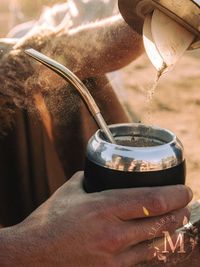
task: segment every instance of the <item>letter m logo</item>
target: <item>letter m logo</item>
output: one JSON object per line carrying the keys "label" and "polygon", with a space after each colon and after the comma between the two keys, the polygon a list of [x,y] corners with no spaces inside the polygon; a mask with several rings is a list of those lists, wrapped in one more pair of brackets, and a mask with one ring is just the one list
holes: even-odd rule
{"label": "letter m logo", "polygon": [[[178,246],[178,249],[179,247],[178,253],[186,253],[184,249],[184,233],[179,233],[175,243],[175,246],[168,231],[163,231],[164,237],[164,251],[161,252],[163,253],[167,253],[171,252],[169,251],[170,249],[173,254]],[[167,242],[169,246],[168,247],[167,249]]]}

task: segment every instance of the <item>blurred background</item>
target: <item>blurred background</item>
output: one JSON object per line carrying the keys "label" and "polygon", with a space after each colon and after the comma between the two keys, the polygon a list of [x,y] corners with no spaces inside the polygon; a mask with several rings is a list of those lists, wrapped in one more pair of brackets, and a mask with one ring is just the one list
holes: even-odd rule
{"label": "blurred background", "polygon": [[38,18],[44,8],[47,6],[51,7],[52,6],[56,3],[61,3],[67,1],[46,0],[31,0],[33,1],[27,0],[0,0],[0,37],[5,37],[6,33],[13,28],[17,24],[25,22],[29,20],[34,20]]}
{"label": "blurred background", "polygon": [[[187,162],[187,184],[194,190],[194,199],[200,199],[200,66],[199,62],[200,56],[200,49],[194,51],[190,51],[185,54],[172,71],[164,75],[160,80],[154,94],[152,104],[148,100],[148,92],[152,85],[156,76],[156,72],[145,54],[143,55],[121,71],[120,74],[111,76],[112,81],[116,86],[116,92],[131,116],[133,121],[140,121],[160,126],[171,130],[175,132],[181,140],[185,148],[185,154]],[[31,20],[37,20],[46,7],[50,7],[57,3],[67,2],[66,1],[46,0],[0,0],[0,37],[6,37],[6,35],[15,25]]]}

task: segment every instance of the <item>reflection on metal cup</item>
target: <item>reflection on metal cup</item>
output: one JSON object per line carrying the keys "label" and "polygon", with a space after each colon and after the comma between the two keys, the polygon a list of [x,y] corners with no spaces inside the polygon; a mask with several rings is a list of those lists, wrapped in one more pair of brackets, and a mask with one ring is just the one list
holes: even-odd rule
{"label": "reflection on metal cup", "polygon": [[115,138],[116,144],[107,143],[101,130],[97,131],[88,142],[86,157],[84,187],[87,192],[94,192],[112,189],[123,188],[160,186],[180,184],[184,184],[186,175],[185,166],[185,161],[183,153],[183,146],[175,134],[168,130],[157,127],[134,123],[132,124],[117,124],[109,126],[110,130]]}

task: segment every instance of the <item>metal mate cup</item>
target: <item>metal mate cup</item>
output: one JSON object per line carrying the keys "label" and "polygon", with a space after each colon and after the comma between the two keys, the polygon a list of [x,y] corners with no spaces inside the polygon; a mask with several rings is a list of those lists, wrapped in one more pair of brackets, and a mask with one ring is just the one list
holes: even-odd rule
{"label": "metal mate cup", "polygon": [[138,187],[164,186],[169,185],[184,184],[186,174],[185,161],[183,151],[183,145],[174,133],[166,129],[142,124],[132,124],[117,124],[109,126],[109,128],[117,144],[112,144],[106,141],[102,131],[98,130],[91,138],[88,143],[86,155],[85,172],[84,187],[87,192],[95,192],[112,189]]}

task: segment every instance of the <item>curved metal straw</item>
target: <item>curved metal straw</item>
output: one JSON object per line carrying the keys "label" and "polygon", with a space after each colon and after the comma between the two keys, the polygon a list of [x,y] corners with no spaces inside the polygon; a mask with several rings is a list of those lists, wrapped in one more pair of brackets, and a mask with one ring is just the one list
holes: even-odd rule
{"label": "curved metal straw", "polygon": [[116,143],[104,119],[102,116],[100,111],[95,101],[86,87],[76,75],[72,73],[69,69],[54,60],[53,60],[41,53],[33,49],[26,49],[25,53],[41,63],[49,68],[55,72],[60,76],[66,80],[76,88],[84,101],[86,104],[89,110],[95,119],[98,125],[103,131],[105,135],[109,142],[114,143]]}

